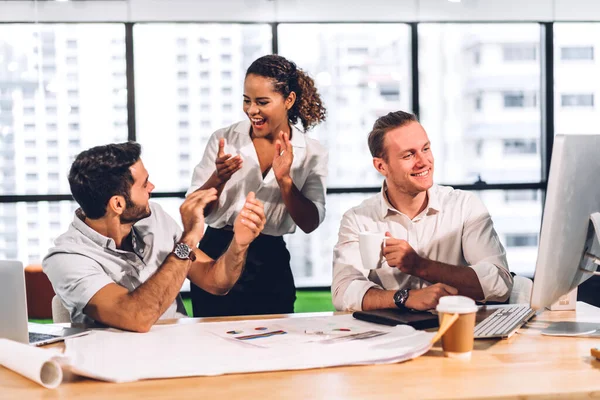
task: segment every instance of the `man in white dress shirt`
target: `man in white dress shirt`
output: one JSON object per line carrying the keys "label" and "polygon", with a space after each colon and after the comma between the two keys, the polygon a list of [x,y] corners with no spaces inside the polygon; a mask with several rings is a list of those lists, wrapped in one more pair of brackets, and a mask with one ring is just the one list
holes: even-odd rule
{"label": "man in white dress shirt", "polygon": [[[368,139],[374,166],[385,178],[381,192],[346,212],[342,218],[338,241],[334,249],[332,293],[334,306],[339,310],[369,310],[395,307],[422,310],[434,308],[442,296],[460,294],[481,301],[505,301],[509,296],[513,282],[507,264],[505,251],[499,240],[488,211],[479,198],[472,193],[433,184],[434,160],[427,134],[413,114],[397,111],[376,120]],[[389,238],[383,249],[385,260],[382,267],[372,270],[363,267],[359,250],[358,234],[365,231],[386,233]]]}

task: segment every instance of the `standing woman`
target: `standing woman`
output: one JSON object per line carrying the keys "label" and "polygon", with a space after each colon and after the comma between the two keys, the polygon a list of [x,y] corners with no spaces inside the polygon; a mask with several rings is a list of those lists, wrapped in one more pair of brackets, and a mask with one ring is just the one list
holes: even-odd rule
{"label": "standing woman", "polygon": [[[257,199],[263,202],[267,221],[263,232],[249,247],[244,271],[236,284],[226,296],[215,296],[192,284],[191,289],[194,317],[288,313],[294,312],[295,287],[290,264],[290,256],[282,236],[294,232],[297,225],[306,233],[314,231],[325,218],[325,196],[328,152],[315,140],[307,137],[303,133],[325,120],[325,109],[312,79],[289,60],[277,55],[268,55],[255,60],[247,70],[244,83],[243,109],[248,118],[211,134],[201,162],[195,167],[188,195],[198,189],[217,188],[218,198],[205,209],[207,229],[198,247],[215,260],[225,252],[233,237],[232,224],[243,207],[247,193],[254,190]],[[295,126],[300,121],[303,132]]]}

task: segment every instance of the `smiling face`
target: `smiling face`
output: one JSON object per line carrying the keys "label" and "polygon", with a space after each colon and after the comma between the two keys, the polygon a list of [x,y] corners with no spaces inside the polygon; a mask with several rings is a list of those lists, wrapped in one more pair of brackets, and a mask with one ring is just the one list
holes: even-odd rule
{"label": "smiling face", "polygon": [[252,125],[253,137],[259,138],[268,137],[276,137],[280,131],[289,132],[288,124],[288,111],[294,103],[295,99],[295,94],[293,91],[286,99],[278,92],[274,90],[273,83],[273,79],[253,74],[247,74],[244,84],[243,109],[250,120]]}
{"label": "smiling face", "polygon": [[417,122],[411,122],[407,124],[390,130],[385,134],[384,145],[384,158],[375,157],[373,160],[375,168],[386,177],[387,185],[390,190],[413,196],[426,191],[433,185],[434,159],[427,134],[421,125]]}
{"label": "smiling face", "polygon": [[129,199],[126,199],[126,209],[120,216],[120,222],[123,224],[130,223],[134,223],[151,215],[151,210],[149,204],[150,195],[155,187],[149,180],[149,175],[141,159],[129,167],[134,181],[130,189]]}

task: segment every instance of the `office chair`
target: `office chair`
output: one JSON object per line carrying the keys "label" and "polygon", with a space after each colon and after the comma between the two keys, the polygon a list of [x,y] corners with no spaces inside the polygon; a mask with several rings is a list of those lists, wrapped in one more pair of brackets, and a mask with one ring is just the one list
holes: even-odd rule
{"label": "office chair", "polygon": [[62,303],[59,297],[55,295],[52,299],[52,313],[53,323],[69,323],[71,322],[69,313]]}

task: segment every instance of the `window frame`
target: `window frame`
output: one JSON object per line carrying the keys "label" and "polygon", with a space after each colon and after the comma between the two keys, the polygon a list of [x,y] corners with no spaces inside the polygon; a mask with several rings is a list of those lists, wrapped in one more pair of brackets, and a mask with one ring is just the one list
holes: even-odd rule
{"label": "window frame", "polygon": [[[539,181],[520,183],[489,184],[480,180],[467,184],[452,184],[452,182],[443,182],[458,189],[474,191],[489,190],[540,190],[542,194],[542,208],[544,203],[555,131],[554,126],[554,98],[555,92],[553,79],[554,75],[554,22],[533,21],[513,22],[490,21],[489,24],[516,23],[538,23],[541,29],[540,46],[536,53],[534,62],[539,62],[542,82],[540,99],[542,123],[540,134],[541,176]],[[134,50],[133,29],[136,24],[148,24],[154,21],[125,22],[125,47],[127,102],[127,138],[132,141],[136,141],[136,122],[134,60]],[[418,117],[420,113],[419,100],[419,41],[418,28],[421,22],[391,21],[387,22],[365,22],[369,24],[401,23],[410,26],[411,86],[411,96],[412,111]],[[35,202],[48,202],[73,201],[72,196],[67,193],[52,193],[50,194],[16,194],[0,195],[0,203]],[[328,194],[377,193],[381,187],[338,187],[326,189]],[[267,23],[271,26],[272,36],[272,52],[278,54],[278,22]],[[154,198],[185,198],[185,191],[165,192],[153,192]],[[285,21],[286,24],[340,23],[345,24],[366,23],[361,21],[332,22],[328,21]],[[103,24],[103,22],[89,22],[60,22],[43,24]],[[263,24],[263,22],[228,21],[210,23]],[[437,23],[467,24],[477,22],[475,21],[445,21]],[[208,23],[210,22],[185,22],[169,21],[176,23]],[[187,75],[183,82],[190,77],[187,71],[183,71]],[[4,26],[14,22],[0,22]],[[177,47],[186,47],[189,43],[181,44]],[[69,93],[78,97],[79,93]],[[422,23],[431,23],[436,21],[428,21]],[[186,89],[184,86],[177,89]],[[556,62],[561,62],[560,57]]]}

